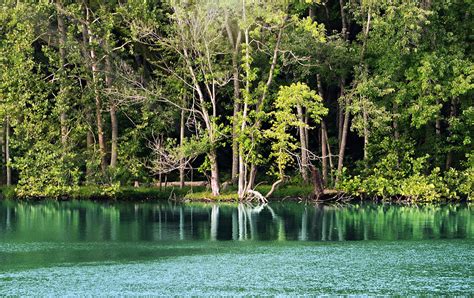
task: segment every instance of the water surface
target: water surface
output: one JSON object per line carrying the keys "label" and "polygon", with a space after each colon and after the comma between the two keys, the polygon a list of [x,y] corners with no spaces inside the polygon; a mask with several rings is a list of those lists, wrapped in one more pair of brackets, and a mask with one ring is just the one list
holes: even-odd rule
{"label": "water surface", "polygon": [[265,206],[237,205],[182,205],[170,203],[120,203],[108,204],[89,202],[46,202],[36,203],[0,201],[0,295],[112,295],[125,294],[165,295],[334,294],[447,294],[474,295],[474,227],[472,205],[442,205],[410,206],[371,204],[355,204],[339,206],[309,205],[294,203],[275,203]]}

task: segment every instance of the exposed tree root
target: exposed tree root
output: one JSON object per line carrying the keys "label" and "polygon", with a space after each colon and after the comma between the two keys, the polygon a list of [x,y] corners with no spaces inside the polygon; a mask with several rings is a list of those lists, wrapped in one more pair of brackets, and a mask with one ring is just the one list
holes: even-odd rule
{"label": "exposed tree root", "polygon": [[246,194],[244,198],[247,201],[253,201],[255,200],[259,202],[260,203],[264,204],[268,203],[268,199],[259,192],[254,190],[247,190]]}

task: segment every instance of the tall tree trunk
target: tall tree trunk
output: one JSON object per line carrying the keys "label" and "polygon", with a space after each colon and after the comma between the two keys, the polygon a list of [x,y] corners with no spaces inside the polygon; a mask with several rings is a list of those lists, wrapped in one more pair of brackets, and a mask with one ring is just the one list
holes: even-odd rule
{"label": "tall tree trunk", "polygon": [[[337,183],[342,172],[343,165],[346,146],[347,142],[347,138],[349,127],[349,122],[350,114],[349,107],[350,103],[350,99],[346,99],[345,101],[344,110],[345,108],[343,128],[342,130],[340,146],[339,145],[338,164],[337,170],[336,183]],[[341,94],[344,94],[344,87],[342,83],[341,84]]]}
{"label": "tall tree trunk", "polygon": [[60,92],[59,90],[61,101],[58,103],[60,108],[60,116],[61,138],[61,142],[64,149],[67,145],[67,138],[68,134],[67,121],[66,109],[67,105],[66,99],[67,97],[65,85],[66,69],[65,71],[66,57],[66,53],[65,49],[66,45],[66,33],[63,15],[60,11],[62,5],[60,0],[56,0],[57,10],[57,18],[59,37],[59,43],[60,65]]}
{"label": "tall tree trunk", "polygon": [[368,159],[368,148],[369,140],[368,121],[368,113],[364,103],[362,108],[363,118],[363,130],[364,138],[363,157],[364,161],[367,161]]}
{"label": "tall tree trunk", "polygon": [[328,158],[329,164],[330,173],[332,173],[334,169],[333,159],[332,157],[332,153],[330,145],[328,136],[328,132],[326,128],[324,136],[327,147]]}
{"label": "tall tree trunk", "polygon": [[[308,183],[309,178],[308,175],[308,151],[307,153],[308,148],[306,140],[307,140],[305,131],[305,127],[301,126],[299,126],[299,132],[301,147],[300,146],[301,152],[301,172],[304,183]],[[305,119],[302,106],[298,104],[297,106],[297,110],[299,121],[305,124]]]}
{"label": "tall tree trunk", "polygon": [[233,115],[232,146],[232,166],[231,181],[233,185],[237,182],[239,173],[239,155],[238,132],[239,128],[238,117],[241,109],[240,94],[239,67],[239,54],[242,34],[239,28],[237,35],[234,40],[234,34],[233,34],[230,21],[228,17],[228,12],[226,9],[225,14],[226,19],[225,24],[229,42],[233,48],[232,57],[233,81],[233,101],[234,99]]}
{"label": "tall tree trunk", "polygon": [[[180,123],[180,144],[181,148],[184,144],[185,132],[185,112],[182,108],[181,112]],[[184,186],[185,184],[185,163],[184,159],[181,159],[180,164],[179,174],[180,176],[180,186],[181,190]]]}
{"label": "tall tree trunk", "polygon": [[[344,120],[344,108],[340,101],[339,100],[337,107],[338,105],[338,115],[337,119],[338,123],[338,143],[340,147],[340,145],[342,141],[342,137]],[[342,100],[341,98],[340,100]]]}
{"label": "tall tree trunk", "polygon": [[344,0],[339,0],[340,10],[341,15],[342,31],[343,38],[346,40],[348,39],[348,34],[349,34],[347,26],[347,22],[345,13],[344,4]]}
{"label": "tall tree trunk", "polygon": [[[208,154],[211,170],[211,189],[213,196],[218,196],[220,192],[219,175],[216,152],[214,147],[216,142],[215,129],[212,123],[207,106],[208,104],[205,100],[204,94],[192,65],[188,50],[186,46],[184,46],[184,42],[182,39],[183,49],[183,55],[185,59],[186,64],[194,86],[194,89],[197,93],[200,104],[201,113],[206,126],[206,130],[211,146],[211,148]],[[213,108],[212,113],[213,117],[216,117],[215,98],[211,98]]]}
{"label": "tall tree trunk", "polygon": [[[240,128],[240,132],[242,135],[245,131],[247,126],[248,100],[246,97],[250,95],[250,85],[251,81],[250,74],[250,46],[249,27],[244,28],[245,50],[245,96],[243,102],[243,107],[241,123]],[[241,141],[239,144],[239,164],[238,187],[238,193],[239,199],[243,199],[247,192],[247,179],[248,165],[244,157],[245,151],[244,145]],[[244,0],[242,8],[242,14],[244,25],[247,19],[246,14],[245,0]]]}
{"label": "tall tree trunk", "polygon": [[116,112],[116,106],[112,103],[110,107],[111,127],[111,154],[110,167],[114,167],[117,165],[118,155],[118,122]]}
{"label": "tall tree trunk", "polygon": [[[95,103],[96,107],[95,109],[96,117],[97,133],[99,146],[99,150],[101,162],[101,168],[102,172],[105,172],[107,166],[106,157],[106,150],[104,134],[102,115],[102,103],[97,85],[95,88]],[[95,85],[99,83],[98,77],[98,70],[97,66],[94,61],[92,68],[93,76],[93,80],[95,81]],[[95,54],[93,50],[91,50],[91,56],[95,61]]]}
{"label": "tall tree trunk", "polygon": [[93,47],[94,41],[93,34],[90,27],[90,15],[86,0],[83,1],[86,17],[86,23],[83,24],[85,30],[83,30],[83,34],[86,34],[85,39],[87,43],[86,45],[89,49],[89,57],[91,66],[93,85],[95,97],[95,105],[96,121],[98,138],[100,159],[101,161],[101,169],[104,174],[107,166],[106,157],[106,150],[103,125],[102,114],[102,103],[99,91],[99,77],[98,79],[99,72],[97,59],[95,51]]}
{"label": "tall tree trunk", "polygon": [[[323,181],[324,185],[326,185],[328,180],[327,181],[328,176],[327,165],[327,153],[326,134],[327,134],[326,130],[326,125],[324,120],[321,120],[321,131],[320,129],[321,139],[322,169]],[[320,74],[316,75],[317,80],[317,84],[319,96],[322,98],[324,104],[324,97],[322,83]]]}
{"label": "tall tree trunk", "polygon": [[[111,127],[111,148],[110,163],[110,167],[114,167],[117,165],[118,153],[118,121],[116,113],[116,105],[113,99],[109,98],[109,103]],[[109,54],[105,58],[105,65],[106,85],[110,90],[113,86],[112,77],[112,68]]]}
{"label": "tall tree trunk", "polygon": [[239,86],[238,79],[238,73],[234,72],[234,108],[233,115],[232,148],[232,172],[231,174],[232,184],[236,183],[238,179],[239,167],[239,155],[238,134],[238,118],[240,111],[240,103],[238,98],[239,94],[238,90]]}
{"label": "tall tree trunk", "polygon": [[219,174],[217,160],[217,156],[215,150],[216,149],[211,149],[211,151],[208,155],[210,161],[211,173],[211,182],[210,180],[211,186],[211,191],[213,196],[218,196],[220,193],[219,178]]}
{"label": "tall tree trunk", "polygon": [[[88,129],[86,137],[86,141],[87,151],[88,151],[90,155],[92,151],[93,152],[94,143],[94,139],[93,132],[92,133],[91,129]],[[91,167],[88,165],[87,164],[86,171],[86,175],[87,177],[91,177],[93,173]],[[92,123],[92,116],[90,111],[87,111],[87,115],[86,115],[88,123]]]}
{"label": "tall tree trunk", "polygon": [[314,6],[312,5],[310,5],[308,11],[308,15],[311,20],[314,20],[315,18]]}
{"label": "tall tree trunk", "polygon": [[6,183],[9,187],[12,183],[10,160],[10,121],[9,116],[7,116],[5,122],[5,150],[6,170]]}
{"label": "tall tree trunk", "polygon": [[250,169],[248,183],[247,189],[253,189],[255,187],[255,183],[257,174],[257,168],[256,164],[252,163]]}
{"label": "tall tree trunk", "polygon": [[6,184],[6,167],[7,163],[6,158],[6,128],[5,130],[6,124],[6,118],[4,118],[2,128],[0,131],[1,136],[0,138],[2,149],[1,147],[2,153],[2,163],[1,170],[0,183],[2,184]]}
{"label": "tall tree trunk", "polygon": [[326,126],[324,120],[322,120],[321,123],[321,131],[320,129],[321,137],[321,150],[322,158],[322,170],[323,182],[325,186],[327,185],[328,177],[328,162],[327,158],[328,154],[327,151],[326,136],[325,138],[326,130]]}
{"label": "tall tree trunk", "polygon": [[[364,38],[360,58],[361,63],[364,61],[365,53],[367,47],[368,35],[370,30],[371,16],[371,7],[369,6],[367,14],[367,19],[363,27],[364,34]],[[364,15],[364,10],[363,8],[362,15]]]}

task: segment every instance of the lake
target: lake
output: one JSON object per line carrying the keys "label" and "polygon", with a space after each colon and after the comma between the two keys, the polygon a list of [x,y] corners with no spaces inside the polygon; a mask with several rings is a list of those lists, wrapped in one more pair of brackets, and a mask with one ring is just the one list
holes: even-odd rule
{"label": "lake", "polygon": [[316,295],[321,294],[422,295],[474,295],[474,226],[473,205],[464,204],[411,206],[368,203],[340,205],[319,205],[299,203],[273,203],[264,206],[237,204],[233,205],[179,204],[169,202],[155,203],[101,203],[85,201],[57,202],[30,202],[0,201],[0,295],[167,295]]}

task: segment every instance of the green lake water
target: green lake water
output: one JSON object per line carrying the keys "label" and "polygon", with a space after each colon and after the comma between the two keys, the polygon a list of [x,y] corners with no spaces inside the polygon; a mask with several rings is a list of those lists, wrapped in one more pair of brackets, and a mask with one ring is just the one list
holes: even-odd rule
{"label": "green lake water", "polygon": [[11,295],[68,295],[72,296],[95,295],[312,295],[322,294],[417,295],[474,295],[474,227],[473,206],[465,204],[413,206],[370,204],[358,204],[331,206],[291,203],[275,203],[265,206],[235,205],[182,205],[171,203],[141,203],[43,202],[37,203],[0,201],[0,296]]}

